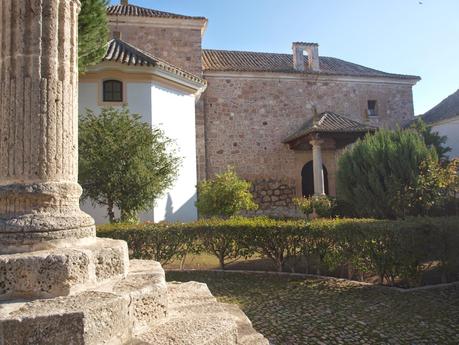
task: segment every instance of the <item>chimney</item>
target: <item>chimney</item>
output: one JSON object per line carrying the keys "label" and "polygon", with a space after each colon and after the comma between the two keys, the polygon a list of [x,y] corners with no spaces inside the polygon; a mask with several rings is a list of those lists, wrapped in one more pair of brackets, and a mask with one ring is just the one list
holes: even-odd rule
{"label": "chimney", "polygon": [[129,0],[121,0],[120,3],[122,5],[129,5]]}
{"label": "chimney", "polygon": [[293,63],[295,71],[305,71],[305,67],[304,52],[306,52],[308,59],[308,68],[313,71],[318,72],[320,69],[319,60],[318,45],[317,43],[299,42],[295,42],[292,44],[293,56]]}

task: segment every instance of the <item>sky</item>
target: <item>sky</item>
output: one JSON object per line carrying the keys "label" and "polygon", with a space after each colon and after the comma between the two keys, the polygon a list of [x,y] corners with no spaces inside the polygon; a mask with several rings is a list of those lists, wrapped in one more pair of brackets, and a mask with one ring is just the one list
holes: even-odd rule
{"label": "sky", "polygon": [[[338,58],[387,72],[416,75],[423,79],[413,88],[415,114],[423,114],[459,88],[459,0],[130,0],[130,3],[149,8],[181,14],[206,17],[210,21],[203,40],[203,48],[256,51],[282,53],[291,53],[291,43],[295,41],[315,42],[319,44],[319,55]],[[112,4],[117,4],[120,0],[111,0]]]}

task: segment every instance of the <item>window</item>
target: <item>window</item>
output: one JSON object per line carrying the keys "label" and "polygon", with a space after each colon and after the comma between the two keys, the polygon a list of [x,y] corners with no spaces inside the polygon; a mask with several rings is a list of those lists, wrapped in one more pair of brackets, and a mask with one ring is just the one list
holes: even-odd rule
{"label": "window", "polygon": [[368,108],[367,113],[368,111],[368,116],[377,116],[377,101],[375,100],[368,100]]}
{"label": "window", "polygon": [[113,80],[107,80],[103,82],[103,101],[106,102],[122,102],[123,100],[123,85],[121,81]]}

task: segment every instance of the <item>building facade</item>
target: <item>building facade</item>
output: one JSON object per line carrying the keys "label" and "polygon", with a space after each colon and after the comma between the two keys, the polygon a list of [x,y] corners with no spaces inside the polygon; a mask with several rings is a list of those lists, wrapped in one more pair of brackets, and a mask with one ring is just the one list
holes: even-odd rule
{"label": "building facade", "polygon": [[[243,177],[252,182],[254,195],[262,213],[273,215],[290,215],[293,197],[312,194],[336,194],[335,182],[337,158],[344,147],[366,133],[380,127],[393,127],[408,122],[414,117],[412,87],[420,77],[386,73],[335,58],[321,56],[316,43],[296,42],[292,43],[292,54],[283,54],[227,51],[203,49],[201,41],[207,26],[207,19],[173,14],[139,7],[124,0],[120,5],[109,6],[108,10],[111,33],[113,37],[154,58],[164,61],[203,80],[208,87],[194,92],[195,103],[193,119],[194,125],[188,135],[194,135],[194,157],[197,180],[209,178],[231,166]],[[156,118],[172,118],[171,127],[164,128],[167,133],[174,133],[178,115],[174,109],[145,119],[153,124],[160,123]],[[127,105],[130,109],[145,112],[144,105],[149,98],[143,97],[128,99]],[[107,68],[101,75],[99,65],[91,70],[94,80],[100,83],[106,78],[117,77]],[[136,67],[127,61],[124,66],[127,80]],[[80,101],[82,106],[87,103],[87,93],[83,87]],[[152,107],[157,102],[150,99]],[[164,217],[168,221],[174,218]]]}
{"label": "building facade", "polygon": [[433,131],[447,137],[446,145],[452,149],[448,154],[450,159],[459,159],[459,88],[457,91],[450,95],[422,116],[423,120],[429,125],[432,126]]}

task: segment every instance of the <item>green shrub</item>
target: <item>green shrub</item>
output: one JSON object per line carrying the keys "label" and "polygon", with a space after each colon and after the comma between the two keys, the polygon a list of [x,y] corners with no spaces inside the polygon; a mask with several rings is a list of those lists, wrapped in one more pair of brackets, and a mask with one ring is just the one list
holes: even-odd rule
{"label": "green shrub", "polygon": [[135,259],[144,259],[157,261],[164,265],[176,259],[180,259],[184,256],[191,253],[200,253],[196,246],[197,242],[196,232],[190,227],[185,224],[146,224],[140,225],[120,224],[98,226],[97,236],[101,237],[105,237],[127,241],[131,257]]}
{"label": "green shrub", "polygon": [[327,196],[312,196],[308,197],[298,198],[293,199],[294,204],[307,216],[316,212],[317,216],[322,217],[331,217],[333,213],[335,206],[335,199],[331,197]]}
{"label": "green shrub", "polygon": [[353,206],[354,211],[358,216],[390,219],[403,218],[408,216],[427,215],[434,214],[434,209],[441,209],[447,200],[451,198],[450,190],[454,188],[449,183],[454,181],[449,169],[445,170],[439,164],[436,152],[433,148],[429,149],[419,134],[411,130],[399,130],[395,131],[381,130],[373,135],[368,135],[351,146],[339,159],[337,177],[337,194],[348,204]]}
{"label": "green shrub", "polygon": [[244,257],[248,257],[254,253],[253,248],[249,246],[242,240],[245,234],[247,225],[248,222],[241,218],[233,218],[222,222],[222,221],[218,219],[203,220],[196,223],[197,228],[199,228],[199,240],[202,251],[215,256],[218,260],[221,269],[225,269],[225,265],[228,264],[228,260],[234,261]]}
{"label": "green shrub", "polygon": [[198,198],[196,205],[200,214],[206,217],[230,217],[235,215],[239,212],[245,210],[255,210],[258,208],[253,199],[250,189],[251,185],[250,182],[241,179],[231,167],[226,172],[216,175],[214,179],[203,181],[198,184]]}
{"label": "green shrub", "polygon": [[172,186],[177,176],[181,160],[174,151],[172,141],[166,137],[163,131],[157,128],[151,128],[148,124],[141,121],[140,115],[130,113],[128,109],[103,108],[98,116],[90,110],[81,115],[79,125],[79,181],[83,189],[83,199],[89,198],[93,203],[106,207],[110,222],[115,222],[114,209],[115,205],[121,212],[121,222],[138,222],[138,213],[151,208],[154,201]]}
{"label": "green shrub", "polygon": [[111,225],[98,227],[98,235],[127,240],[133,258],[154,259],[164,264],[176,259],[182,258],[187,254],[208,253],[218,258],[221,268],[225,268],[228,261],[251,256],[256,254],[271,260],[279,271],[285,270],[287,259],[297,260],[301,258],[315,264],[317,274],[327,273],[344,266],[353,268],[354,272],[376,274],[382,283],[407,285],[408,286],[419,285],[423,268],[426,263],[438,262],[445,282],[457,279],[459,261],[459,217],[430,218],[426,217],[410,218],[406,220],[340,219],[320,219],[312,221],[296,220],[283,221],[265,218],[239,218],[226,219],[210,219],[184,224],[146,224],[141,226],[125,225]]}

